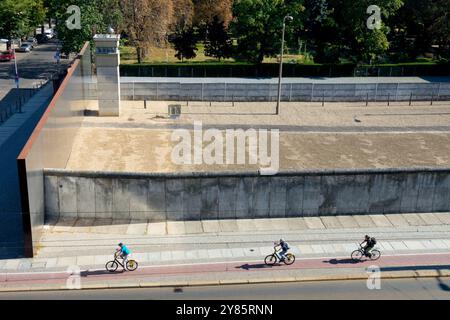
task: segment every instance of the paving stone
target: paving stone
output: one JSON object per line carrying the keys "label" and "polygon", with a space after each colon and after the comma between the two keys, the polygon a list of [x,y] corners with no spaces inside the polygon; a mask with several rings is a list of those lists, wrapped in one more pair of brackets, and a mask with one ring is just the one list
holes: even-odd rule
{"label": "paving stone", "polygon": [[221,251],[222,257],[227,258],[231,258],[233,257],[233,253],[232,253],[231,249],[227,249],[227,248],[225,249],[221,249]]}
{"label": "paving stone", "polygon": [[147,221],[143,220],[131,220],[131,221],[126,231],[126,234],[129,235],[144,235],[147,233],[147,229],[148,225]]}
{"label": "paving stone", "polygon": [[308,229],[308,227],[303,217],[299,217],[297,218],[289,218],[288,221],[288,226],[289,230],[304,230]]}
{"label": "paving stone", "polygon": [[221,249],[209,249],[207,250],[209,258],[214,259],[222,258],[222,254]]}
{"label": "paving stone", "polygon": [[325,253],[325,252],[322,246],[317,244],[313,245],[311,245],[311,247],[314,253],[316,254],[320,254]]}
{"label": "paving stone", "polygon": [[408,248],[405,244],[404,242],[400,241],[389,241],[389,243],[394,249],[395,250],[408,250]]}
{"label": "paving stone", "polygon": [[411,240],[406,240],[402,242],[410,249],[414,250],[418,250],[425,249],[424,245],[419,241]]}
{"label": "paving stone", "polygon": [[342,224],[338,221],[340,220],[336,218],[338,217],[328,216],[327,216],[320,217],[321,220],[326,229],[332,229],[343,228]]}
{"label": "paving stone", "polygon": [[269,220],[271,221],[273,228],[273,230],[279,230],[277,231],[285,230],[289,230],[289,220],[288,220],[285,218],[270,218]]}
{"label": "paving stone", "polygon": [[9,270],[16,270],[19,266],[21,262],[20,259],[10,259],[8,260],[7,260],[4,266],[4,269]]}
{"label": "paving stone", "polygon": [[374,227],[376,226],[374,221],[373,221],[369,215],[355,215],[354,217],[360,227],[365,228],[370,227]]}
{"label": "paving stone", "polygon": [[411,213],[409,214],[402,214],[403,217],[408,221],[409,225],[414,226],[421,226],[425,225],[425,221],[422,220],[418,214]]}
{"label": "paving stone", "polygon": [[146,252],[141,252],[137,253],[133,252],[131,255],[131,258],[137,261],[142,263],[143,262],[148,262],[149,260],[149,254]]}
{"label": "paving stone", "polygon": [[303,245],[298,245],[297,247],[299,248],[300,254],[301,255],[309,255],[314,253],[313,248],[309,245],[301,244]]}
{"label": "paving stone", "polygon": [[217,220],[202,220],[201,223],[202,223],[203,231],[206,233],[216,233],[220,232],[220,228],[219,221]]}
{"label": "paving stone", "polygon": [[171,254],[171,259],[176,261],[185,260],[186,258],[185,251],[178,250],[176,251],[172,251]]}
{"label": "paving stone", "polygon": [[81,266],[86,266],[95,265],[95,256],[78,256],[76,260],[76,265]]}
{"label": "paving stone", "polygon": [[111,255],[96,255],[94,258],[94,265],[104,265],[109,261],[113,260],[113,256]]}
{"label": "paving stone", "polygon": [[432,213],[420,213],[422,214],[418,214],[420,218],[424,221],[426,225],[440,225],[442,224],[440,220]]}
{"label": "paving stone", "polygon": [[168,221],[166,222],[167,226],[167,234],[170,235],[182,235],[186,233],[185,225],[184,221]]}
{"label": "paving stone", "polygon": [[[172,256],[171,251],[164,251],[160,253],[160,261],[170,261],[172,260]],[[150,253],[149,255],[149,260],[150,258]]]}
{"label": "paving stone", "polygon": [[435,245],[431,240],[423,240],[421,241],[420,241],[423,246],[428,249],[438,249]]}
{"label": "paving stone", "polygon": [[347,252],[342,244],[332,244],[334,251],[335,252],[339,253],[346,252]]}
{"label": "paving stone", "polygon": [[203,233],[202,221],[185,221],[185,230],[186,234],[199,234]]}
{"label": "paving stone", "polygon": [[450,247],[447,246],[445,242],[439,239],[431,239],[430,241],[433,243],[436,248],[441,249],[450,249]]}
{"label": "paving stone", "polygon": [[191,260],[195,260],[199,259],[199,255],[198,250],[189,250],[185,252],[186,258],[186,259]]}
{"label": "paving stone", "polygon": [[358,228],[359,226],[357,222],[354,218],[353,216],[337,216],[337,218],[343,227],[344,228]]}
{"label": "paving stone", "polygon": [[382,242],[378,242],[376,246],[380,246],[380,248],[384,251],[395,251],[395,250],[388,241],[384,241]]}
{"label": "paving stone", "polygon": [[390,222],[393,226],[398,227],[408,227],[409,225],[408,221],[400,214],[387,214],[386,217]]}
{"label": "paving stone", "polygon": [[386,217],[387,216],[381,215],[369,215],[370,217],[374,222],[377,227],[392,227],[392,225]]}
{"label": "paving stone", "polygon": [[325,227],[319,217],[304,217],[304,220],[309,229],[325,229]]}
{"label": "paving stone", "polygon": [[321,246],[324,252],[327,253],[335,253],[335,250],[332,244],[322,244]]}
{"label": "paving stone", "polygon": [[59,267],[67,267],[76,265],[76,263],[77,257],[75,256],[73,257],[62,257],[58,258],[58,260],[56,265]]}
{"label": "paving stone", "polygon": [[155,236],[160,235],[166,235],[167,233],[167,231],[166,226],[167,228],[166,222],[149,222],[147,226],[147,235]]}
{"label": "paving stone", "polygon": [[219,223],[221,231],[222,232],[234,232],[238,231],[238,226],[236,220],[220,220]]}
{"label": "paving stone", "polygon": [[255,219],[254,221],[256,228],[257,231],[268,231],[275,230],[275,227],[273,223],[270,219]]}
{"label": "paving stone", "polygon": [[[160,252],[149,252],[148,255],[148,261],[154,263],[160,262],[162,259],[162,253]],[[167,255],[165,255],[165,258],[167,258]],[[169,258],[168,261],[170,259],[170,255],[169,254]]]}
{"label": "paving stone", "polygon": [[438,218],[442,223],[447,225],[450,224],[450,213],[434,213],[434,216]]}
{"label": "paving stone", "polygon": [[231,250],[233,257],[239,258],[237,257],[243,257],[245,256],[244,249],[240,248],[231,248]]}

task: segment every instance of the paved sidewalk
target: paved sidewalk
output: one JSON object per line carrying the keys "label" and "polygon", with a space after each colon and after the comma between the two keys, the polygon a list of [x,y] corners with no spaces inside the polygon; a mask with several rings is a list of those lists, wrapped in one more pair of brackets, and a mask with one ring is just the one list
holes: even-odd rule
{"label": "paved sidewalk", "polygon": [[[383,255],[434,253],[450,252],[450,214],[445,213],[425,214],[321,217],[299,218],[210,221],[160,223],[169,231],[171,223],[178,225],[184,232],[157,234],[152,233],[154,223],[150,222],[137,221],[113,225],[99,225],[94,222],[77,221],[84,226],[70,226],[67,221],[55,223],[47,226],[45,234],[38,245],[38,253],[34,259],[0,260],[0,271],[44,271],[65,270],[70,266],[79,266],[83,268],[103,268],[106,261],[111,260],[114,249],[121,240],[133,250],[133,256],[142,266],[181,263],[199,264],[200,263],[255,260],[263,261],[264,257],[272,252],[272,242],[282,237],[286,239],[299,259],[319,257],[349,257],[350,253],[355,250],[365,234],[370,234],[378,239],[377,247],[382,251]],[[186,232],[188,225],[193,223],[200,227],[195,232]],[[216,224],[217,229],[210,228],[210,224]]]}

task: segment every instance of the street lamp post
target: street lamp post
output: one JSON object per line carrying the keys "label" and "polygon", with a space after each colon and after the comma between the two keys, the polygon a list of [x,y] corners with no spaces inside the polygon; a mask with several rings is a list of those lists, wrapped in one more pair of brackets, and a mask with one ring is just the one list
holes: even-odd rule
{"label": "street lamp post", "polygon": [[19,89],[19,78],[17,62],[16,52],[15,50],[14,41],[12,41],[12,47],[14,60],[15,66],[15,81],[17,89]]}
{"label": "street lamp post", "polygon": [[284,41],[284,36],[285,32],[286,20],[291,21],[293,21],[293,17],[289,15],[286,15],[283,19],[282,37],[281,46],[280,61],[279,72],[278,89],[278,93],[276,109],[276,115],[280,114],[279,113],[280,104],[281,98],[281,87],[282,71],[283,61]]}

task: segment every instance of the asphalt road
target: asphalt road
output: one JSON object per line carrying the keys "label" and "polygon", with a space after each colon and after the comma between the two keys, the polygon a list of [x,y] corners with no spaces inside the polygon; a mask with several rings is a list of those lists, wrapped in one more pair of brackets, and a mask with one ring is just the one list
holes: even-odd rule
{"label": "asphalt road", "polygon": [[[20,88],[31,88],[34,84],[49,78],[51,74],[55,72],[70,60],[61,60],[59,68],[54,58],[58,44],[56,40],[52,40],[51,42],[37,46],[32,52],[26,53],[16,52],[17,58],[18,71],[20,78]],[[0,100],[10,89],[15,87],[14,76],[15,78],[14,61],[8,62],[0,62]]]}
{"label": "asphalt road", "polygon": [[404,300],[429,299],[450,300],[450,278],[423,278],[421,279],[391,279],[381,280],[381,290],[369,290],[365,281],[358,280],[346,281],[287,283],[244,285],[233,285],[175,288],[148,288],[66,291],[52,291],[9,293],[0,293],[0,300],[9,299],[32,299],[55,300],[78,299],[88,300],[97,299],[171,300],[212,300],[216,299],[225,300],[246,300],[250,299],[265,300],[317,300],[326,299],[349,300],[379,300],[383,299],[392,300]]}

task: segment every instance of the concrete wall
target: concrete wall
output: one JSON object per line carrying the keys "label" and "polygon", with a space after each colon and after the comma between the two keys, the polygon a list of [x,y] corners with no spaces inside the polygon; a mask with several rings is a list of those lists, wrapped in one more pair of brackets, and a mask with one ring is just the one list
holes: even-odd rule
{"label": "concrete wall", "polygon": [[[123,100],[167,100],[184,101],[188,100],[195,101],[277,101],[277,79],[229,79],[219,83],[217,79],[212,83],[205,82],[205,79],[187,79],[183,80],[165,79],[151,80],[151,78],[128,78],[121,78],[121,96]],[[367,80],[363,83],[359,83],[355,80],[342,80],[342,83],[331,83],[325,80],[308,81],[304,78],[301,82],[287,78],[282,83],[282,101],[318,101],[339,102],[364,101],[368,98],[371,101],[405,101],[410,99],[412,93],[412,100],[416,101],[443,100],[450,100],[450,82],[438,82],[434,83],[428,82],[407,83],[403,82],[379,82],[377,78]],[[91,84],[92,96],[95,96],[95,84]]]}
{"label": "concrete wall", "polygon": [[25,235],[25,255],[29,257],[33,256],[33,242],[39,239],[45,216],[44,199],[44,182],[43,169],[48,167],[57,168],[64,168],[69,158],[73,141],[81,124],[85,108],[86,90],[85,83],[91,80],[90,53],[87,43],[82,52],[77,57],[69,70],[67,75],[50,103],[46,108],[43,115],[17,159],[20,182],[21,207],[23,220],[23,228]]}
{"label": "concrete wall", "polygon": [[184,174],[147,174],[92,172],[77,172],[62,170],[45,170],[46,214],[53,217],[107,218],[124,219],[148,219],[154,221],[247,218],[291,217],[348,214],[369,214],[450,211],[450,169],[423,169],[421,170],[378,170],[295,172],[283,172],[276,176],[259,176],[257,172],[251,172],[236,174],[200,173]]}

